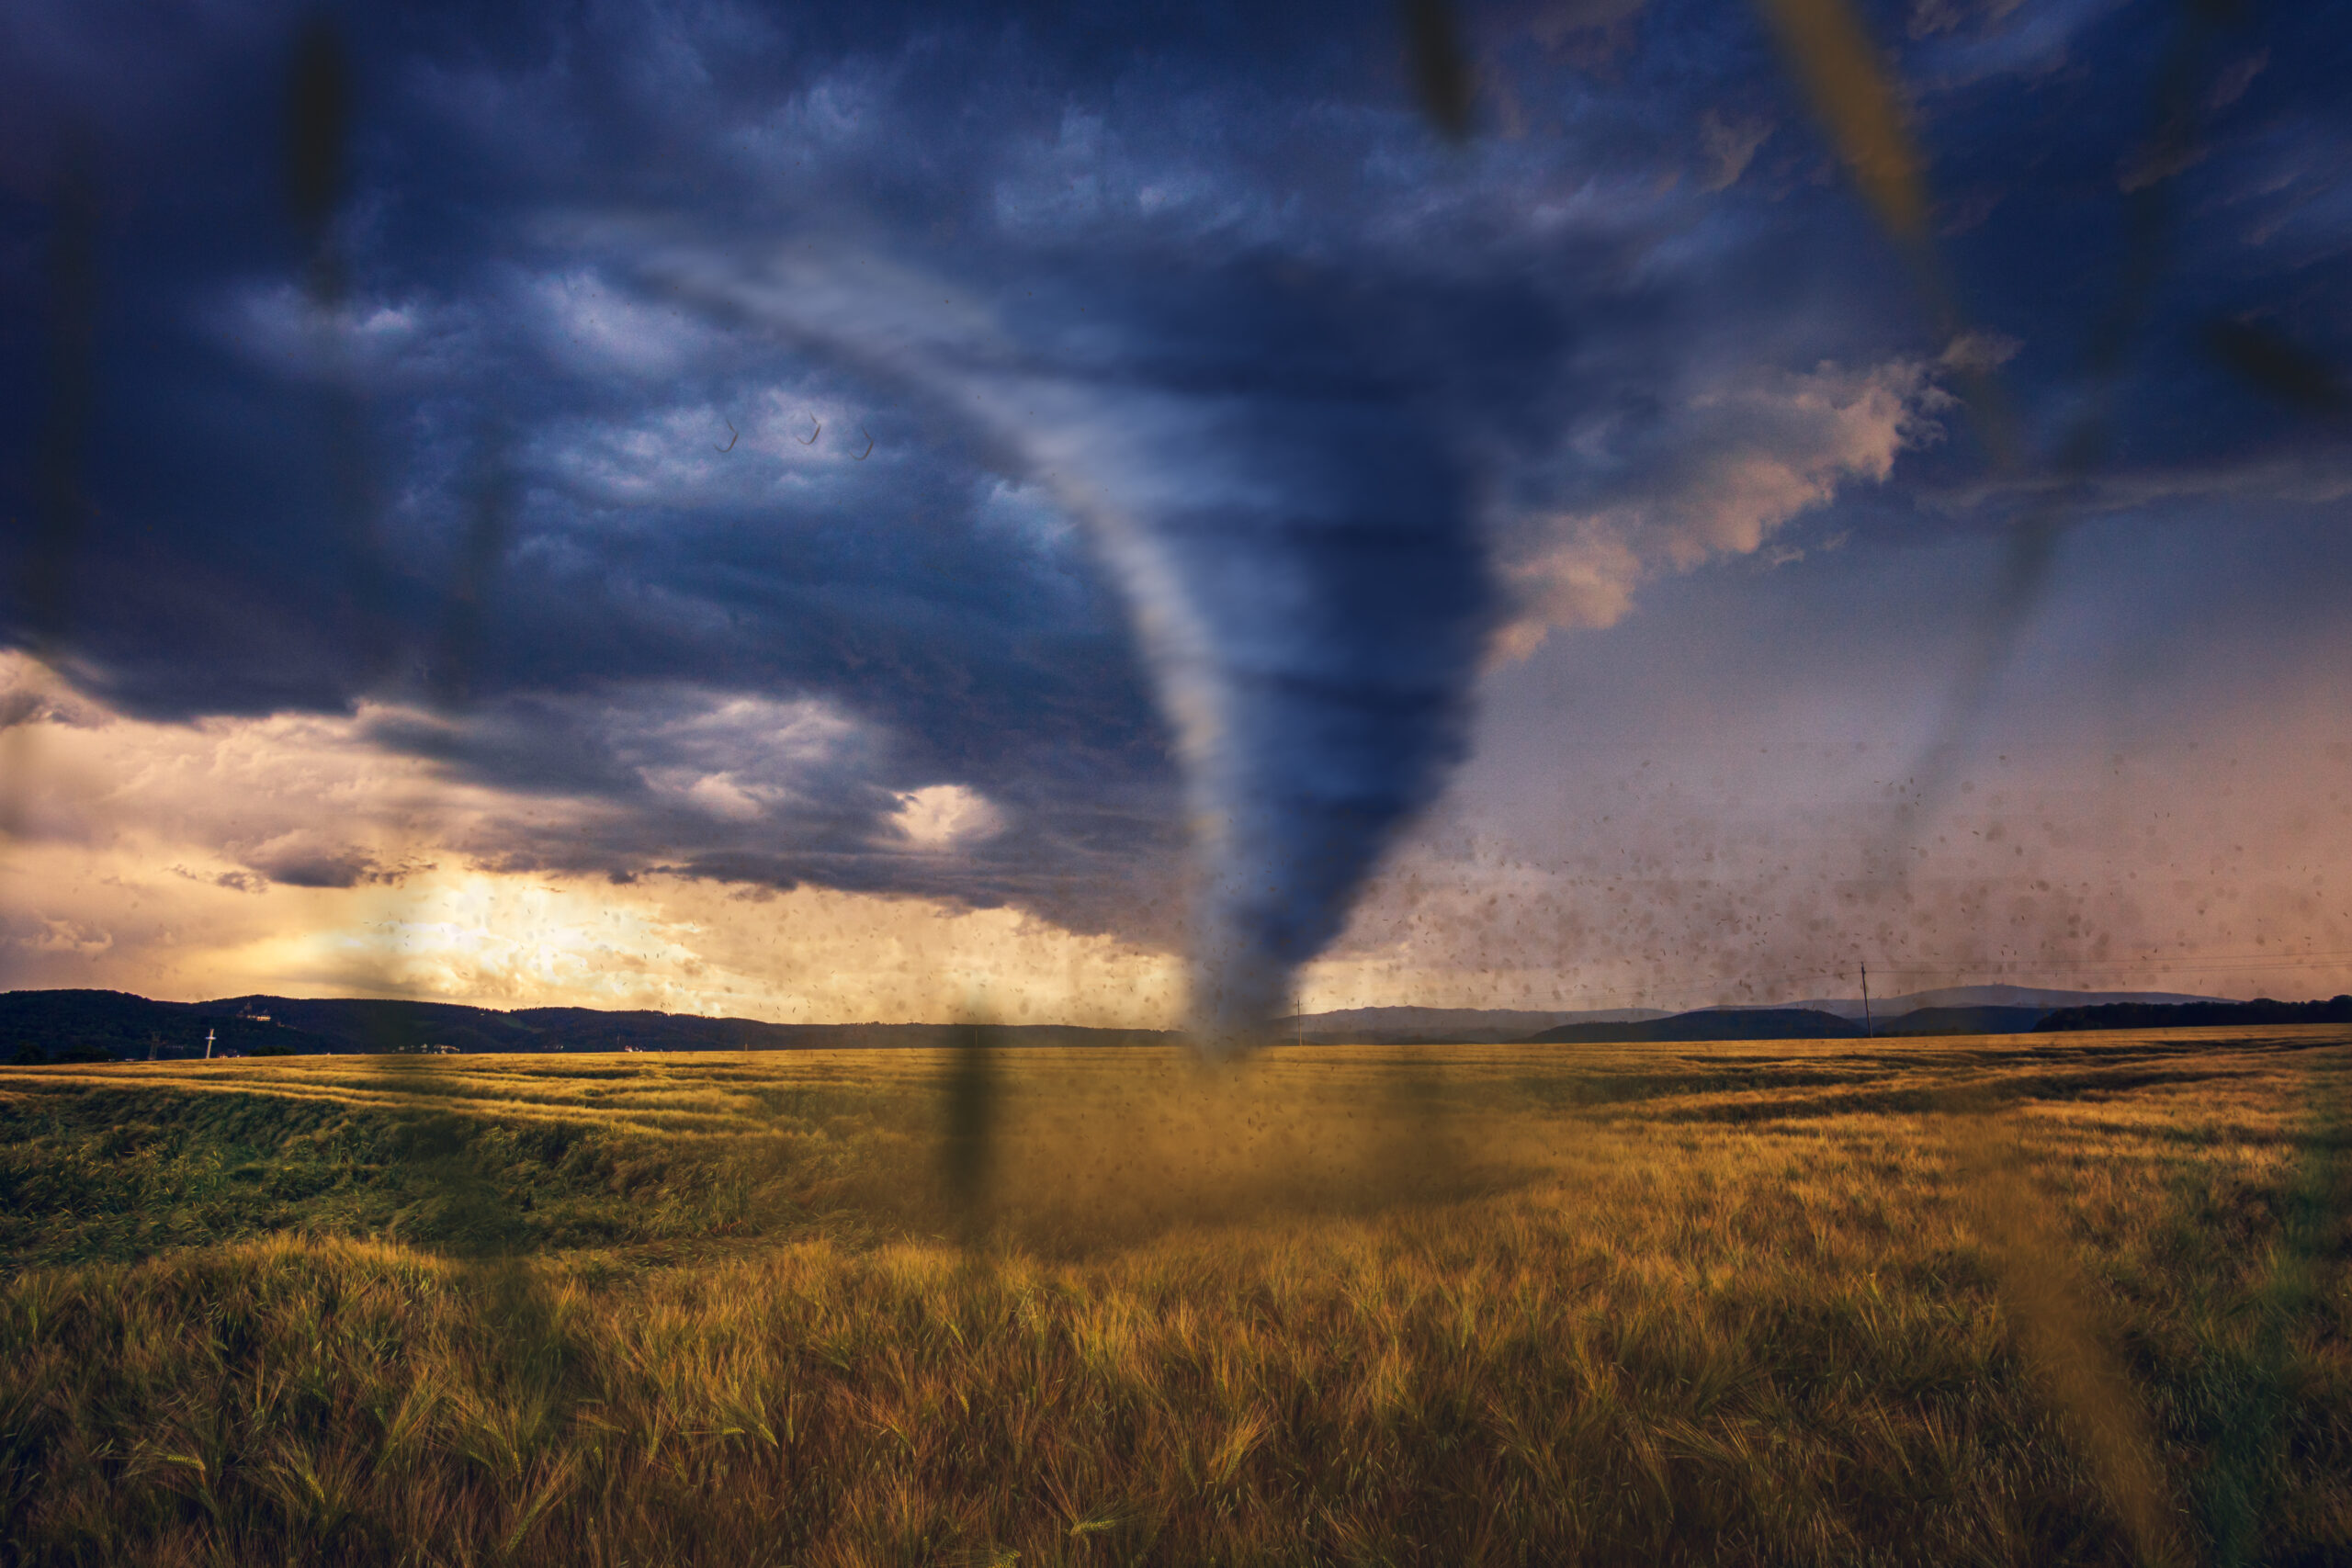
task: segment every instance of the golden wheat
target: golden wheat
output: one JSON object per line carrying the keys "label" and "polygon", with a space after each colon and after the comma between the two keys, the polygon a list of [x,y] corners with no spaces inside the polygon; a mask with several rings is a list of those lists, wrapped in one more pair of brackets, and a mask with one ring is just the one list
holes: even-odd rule
{"label": "golden wheat", "polygon": [[[960,1164],[942,1156],[962,1063],[952,1053],[453,1060],[401,1075],[359,1058],[6,1074],[9,1114],[209,1094],[352,1119],[603,1132],[600,1201],[658,1210],[635,1242],[547,1249],[520,1217],[434,1247],[311,1227],[114,1263],[25,1268],[0,1296],[0,1410],[16,1562],[1347,1563],[2329,1562],[2352,1553],[2352,1317],[2344,1241],[2346,1031],[2278,1029],[2165,1035],[1601,1048],[1282,1051],[1219,1075],[1170,1053],[1008,1051],[989,1057],[985,1147]],[[423,1154],[450,1209],[514,1202],[512,1173],[461,1140]]]}

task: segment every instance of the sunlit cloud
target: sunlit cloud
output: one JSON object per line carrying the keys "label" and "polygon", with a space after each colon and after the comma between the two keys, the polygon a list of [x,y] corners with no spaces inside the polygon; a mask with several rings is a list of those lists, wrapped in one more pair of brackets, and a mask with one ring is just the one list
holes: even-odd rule
{"label": "sunlit cloud", "polygon": [[925,849],[944,849],[989,838],[1002,829],[1001,814],[982,795],[958,784],[925,786],[901,795],[899,807],[890,818],[899,832],[913,843]]}
{"label": "sunlit cloud", "polygon": [[1599,477],[1591,502],[1515,522],[1505,545],[1507,572],[1520,597],[1520,613],[1498,637],[1497,656],[1506,660],[1525,657],[1555,628],[1612,626],[1631,613],[1640,582],[1661,571],[1689,571],[1713,559],[1755,553],[1799,514],[1831,502],[1847,483],[1883,483],[1900,454],[1942,439],[1940,415],[1953,404],[1929,364],[1900,359],[1863,369],[1824,364],[1808,372],[1747,371],[1685,394],[1672,409],[1641,419],[1614,409],[1583,420],[1565,442],[1573,461]]}
{"label": "sunlit cloud", "polygon": [[[936,1021],[963,1016],[1155,1028],[1171,1023],[1180,977],[1170,955],[1101,933],[1077,933],[1013,908],[811,887],[779,890],[658,873],[631,879],[496,866],[467,845],[504,841],[500,823],[537,816],[543,829],[579,831],[611,808],[588,800],[521,796],[450,780],[419,758],[387,753],[368,739],[374,715],[142,723],[81,698],[14,702],[32,733],[16,754],[29,774],[24,826],[0,863],[0,985],[116,988],[185,1000],[243,994],[401,996],[497,1007],[576,1005],[740,1016],[780,1021]],[[743,769],[699,773],[680,790],[689,806],[731,818],[768,810],[758,792],[788,793],[796,767],[831,759],[853,727],[820,707],[741,699],[680,716],[660,734],[660,751],[691,773],[696,758],[752,756]],[[905,794],[890,820],[907,848],[942,854],[986,839],[1001,821],[995,807],[967,786],[941,784]],[[20,658],[7,671],[23,695],[36,672]]]}

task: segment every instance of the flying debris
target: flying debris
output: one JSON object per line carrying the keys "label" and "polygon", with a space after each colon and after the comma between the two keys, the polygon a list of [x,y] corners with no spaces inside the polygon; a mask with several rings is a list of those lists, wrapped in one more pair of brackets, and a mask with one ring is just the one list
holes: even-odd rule
{"label": "flying debris", "polygon": [[868,444],[866,449],[854,457],[854,460],[864,461],[869,457],[874,445],[874,439],[862,425],[859,432],[866,436]]}
{"label": "flying debris", "polygon": [[718,446],[715,445],[714,449],[722,453],[731,452],[739,437],[739,434],[729,422],[723,422],[728,423],[730,433],[730,441],[724,446]]}
{"label": "flying debris", "polygon": [[821,434],[821,422],[815,421],[812,415],[812,423],[813,427],[811,436],[805,438],[797,438],[803,446],[810,446]]}

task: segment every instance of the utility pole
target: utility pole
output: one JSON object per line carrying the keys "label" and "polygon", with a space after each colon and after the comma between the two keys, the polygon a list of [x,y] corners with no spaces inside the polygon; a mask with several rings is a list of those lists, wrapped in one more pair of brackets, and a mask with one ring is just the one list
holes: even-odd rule
{"label": "utility pole", "polygon": [[207,1044],[206,1060],[211,1059],[216,1031],[209,1027],[206,1043]]}
{"label": "utility pole", "polygon": [[1860,978],[1862,1000],[1865,1010],[1866,1037],[1874,1037],[1874,1025],[1871,1019],[1867,977],[1867,964],[1863,961],[1860,964]]}

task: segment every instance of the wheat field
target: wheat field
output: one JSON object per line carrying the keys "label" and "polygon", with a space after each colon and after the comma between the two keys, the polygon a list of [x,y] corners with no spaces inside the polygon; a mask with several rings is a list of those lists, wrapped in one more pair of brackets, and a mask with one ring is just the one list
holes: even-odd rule
{"label": "wheat field", "polygon": [[2352,1030],[2311,1028],[1627,1047],[1291,1048],[1215,1072],[1172,1052],[1011,1050],[566,1057],[351,1058],[0,1069],[0,1562],[96,1564],[2323,1563],[2352,1562],[2352,1171],[2345,1115]]}

